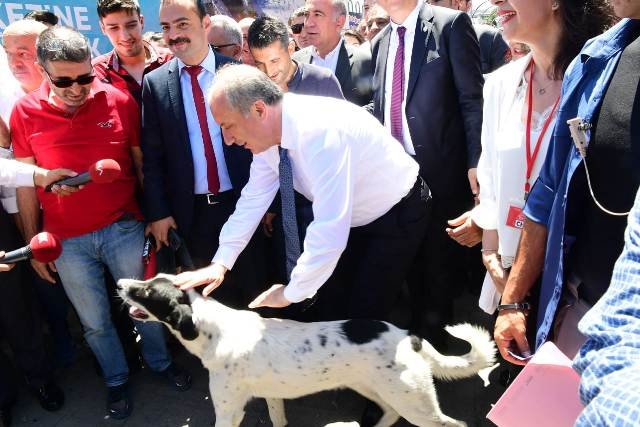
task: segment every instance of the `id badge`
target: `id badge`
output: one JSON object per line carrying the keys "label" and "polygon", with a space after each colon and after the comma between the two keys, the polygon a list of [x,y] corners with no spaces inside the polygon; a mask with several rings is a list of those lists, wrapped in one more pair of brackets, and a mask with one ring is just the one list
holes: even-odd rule
{"label": "id badge", "polygon": [[522,229],[524,225],[525,217],[523,211],[524,205],[524,201],[517,199],[510,199],[509,206],[507,214],[506,223],[507,226],[517,229]]}

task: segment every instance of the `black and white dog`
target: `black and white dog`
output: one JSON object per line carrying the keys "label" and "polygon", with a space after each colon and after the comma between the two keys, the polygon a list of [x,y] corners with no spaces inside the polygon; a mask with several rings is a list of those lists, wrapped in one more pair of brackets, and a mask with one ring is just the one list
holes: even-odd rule
{"label": "black and white dog", "polygon": [[123,280],[118,281],[119,293],[125,302],[138,309],[132,312],[136,318],[163,322],[191,353],[199,357],[210,374],[209,387],[216,414],[216,427],[239,426],[244,416],[244,405],[253,397],[265,397],[274,427],[287,425],[282,399],[291,399],[326,390],[348,387],[377,403],[385,413],[376,427],[391,426],[401,416],[417,426],[464,426],[463,422],[451,418],[441,413],[432,377],[449,380],[468,377],[493,364],[495,356],[495,346],[486,331],[467,324],[447,327],[448,333],[471,343],[471,351],[463,356],[443,356],[428,343],[386,322],[370,320],[352,320],[308,323],[259,317],[258,313],[231,309],[210,298],[205,298],[193,291],[185,292],[173,287],[174,276],[160,275],[147,281]]}

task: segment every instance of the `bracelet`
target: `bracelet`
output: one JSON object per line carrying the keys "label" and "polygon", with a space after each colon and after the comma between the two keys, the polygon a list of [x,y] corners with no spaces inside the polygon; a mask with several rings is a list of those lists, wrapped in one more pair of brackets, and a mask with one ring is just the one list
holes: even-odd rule
{"label": "bracelet", "polygon": [[529,311],[531,307],[529,303],[527,302],[522,302],[520,303],[501,304],[497,306],[497,311],[500,312],[506,310],[513,310],[525,312],[525,313]]}
{"label": "bracelet", "polygon": [[498,252],[498,249],[484,249],[483,247],[480,251],[482,252],[480,253],[493,253]]}

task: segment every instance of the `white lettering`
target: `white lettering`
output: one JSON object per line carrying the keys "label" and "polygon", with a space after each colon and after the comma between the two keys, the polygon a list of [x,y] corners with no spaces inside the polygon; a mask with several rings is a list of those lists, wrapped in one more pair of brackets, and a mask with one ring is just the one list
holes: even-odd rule
{"label": "white lettering", "polygon": [[24,9],[31,11],[36,11],[44,9],[42,5],[32,4],[25,4],[24,7]]}
{"label": "white lettering", "polygon": [[100,50],[99,52],[98,47],[100,40],[99,38],[95,38],[91,40],[90,41],[90,45],[92,53],[92,55],[95,59],[95,57],[101,55]]}
{"label": "white lettering", "polygon": [[84,24],[89,21],[89,17],[87,16],[88,10],[86,7],[74,7],[74,13],[76,21],[76,29],[79,31],[88,31],[92,30],[91,25]]}
{"label": "white lettering", "polygon": [[[22,4],[16,3],[6,3],[5,6],[6,11],[7,15],[7,21],[10,23],[19,20],[23,18],[22,8]],[[21,12],[16,12],[19,11]]]}
{"label": "white lettering", "polygon": [[59,24],[64,26],[73,27],[73,21],[72,14],[70,6],[65,6],[64,8],[65,12],[63,14],[63,12],[60,8],[60,7],[54,5],[53,8],[53,13],[58,16],[60,20]]}

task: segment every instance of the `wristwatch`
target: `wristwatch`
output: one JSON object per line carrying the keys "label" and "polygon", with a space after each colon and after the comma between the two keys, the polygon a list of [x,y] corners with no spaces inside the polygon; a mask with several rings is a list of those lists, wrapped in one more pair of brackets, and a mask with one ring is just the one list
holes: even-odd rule
{"label": "wristwatch", "polygon": [[531,307],[529,303],[527,302],[521,302],[519,303],[501,304],[497,306],[497,311],[500,312],[506,310],[512,310],[521,311],[525,313],[529,311]]}

